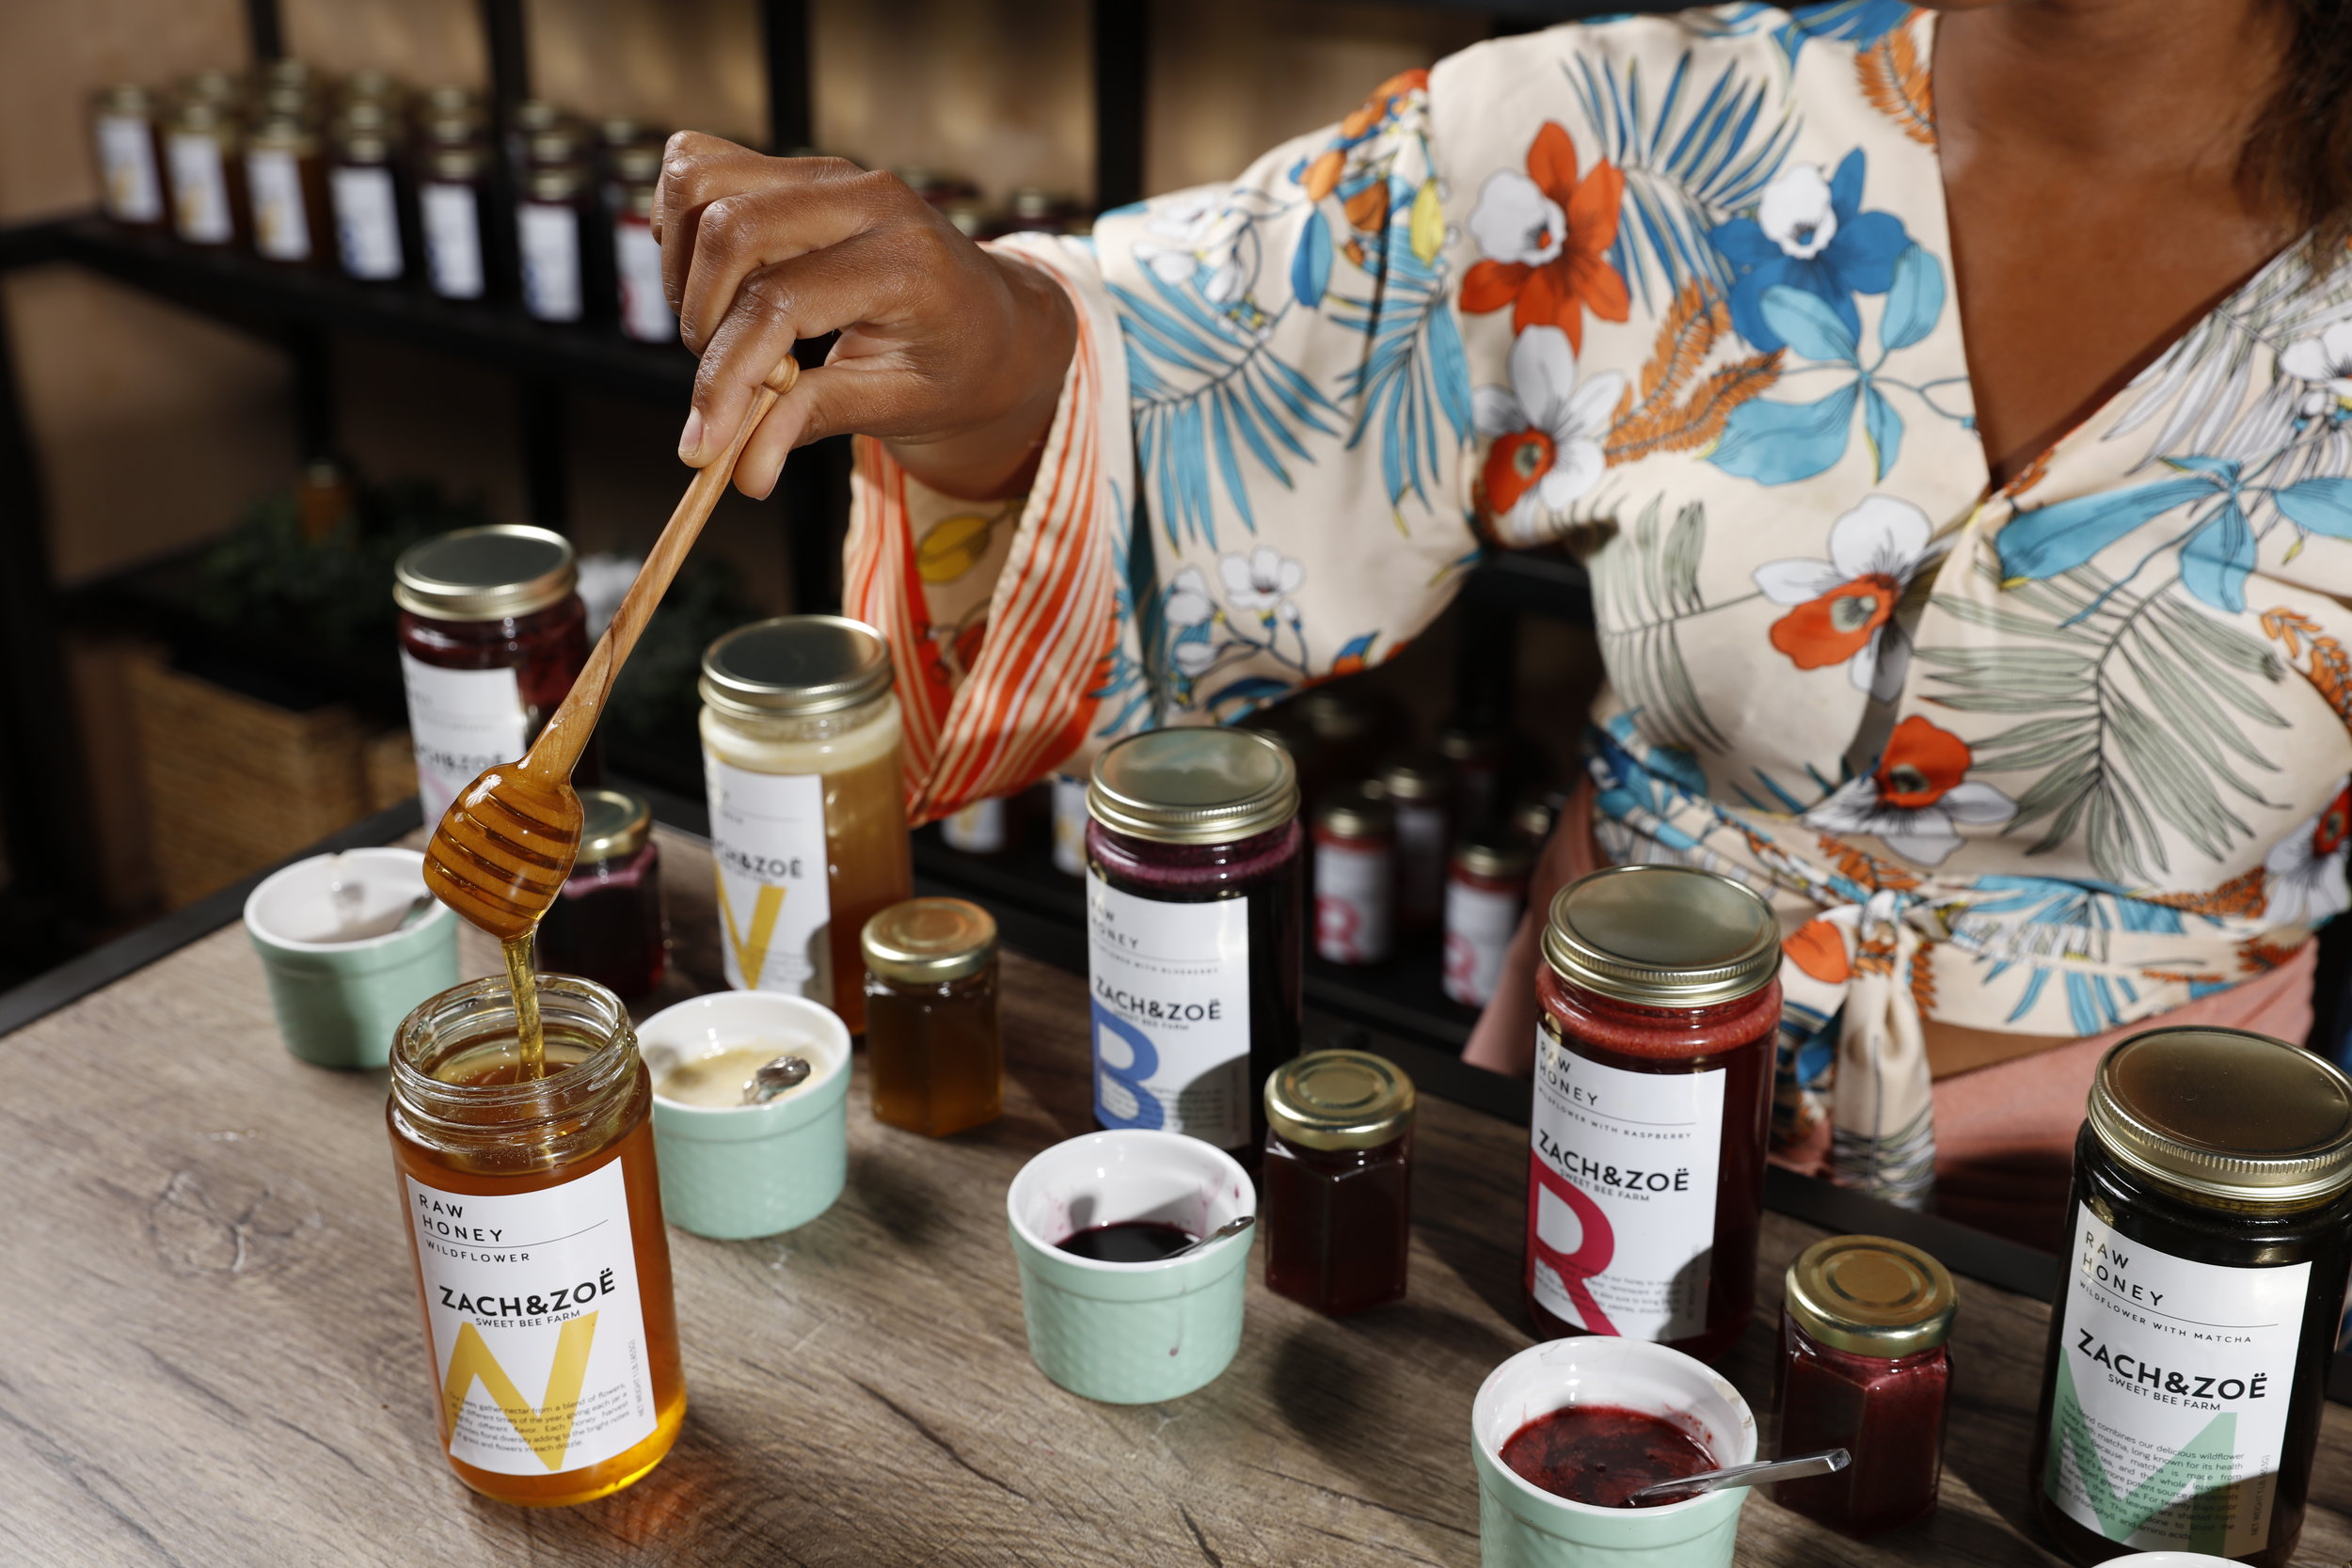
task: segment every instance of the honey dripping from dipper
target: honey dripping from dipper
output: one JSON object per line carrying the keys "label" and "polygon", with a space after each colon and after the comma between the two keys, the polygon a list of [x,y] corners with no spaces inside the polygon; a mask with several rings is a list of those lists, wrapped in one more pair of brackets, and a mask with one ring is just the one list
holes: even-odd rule
{"label": "honey dripping from dipper", "polygon": [[499,940],[516,1008],[516,1079],[545,1077],[545,1051],[539,1014],[533,935],[539,921],[560,894],[577,858],[583,828],[582,809],[569,780],[623,665],[729,481],[749,436],[798,378],[798,363],[788,354],[767,377],[724,455],[697,472],[569,691],[522,759],[488,768],[457,796],[438,824],[425,850],[424,879],[430,891],[461,916]]}

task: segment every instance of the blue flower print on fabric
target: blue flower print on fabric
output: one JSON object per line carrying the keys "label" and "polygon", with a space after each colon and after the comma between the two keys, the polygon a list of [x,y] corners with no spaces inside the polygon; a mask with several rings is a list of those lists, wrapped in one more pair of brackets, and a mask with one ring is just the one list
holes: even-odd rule
{"label": "blue flower print on fabric", "polygon": [[1901,221],[1891,213],[1861,211],[1867,157],[1858,147],[1825,180],[1817,165],[1786,166],[1762,193],[1756,216],[1735,218],[1711,230],[1710,238],[1735,270],[1729,303],[1735,330],[1756,349],[1769,352],[1788,342],[1763,308],[1766,291],[1782,286],[1811,293],[1828,306],[1852,338],[1860,337],[1860,319],[1852,298],[1856,293],[1883,294],[1893,282],[1895,262],[1912,243]]}

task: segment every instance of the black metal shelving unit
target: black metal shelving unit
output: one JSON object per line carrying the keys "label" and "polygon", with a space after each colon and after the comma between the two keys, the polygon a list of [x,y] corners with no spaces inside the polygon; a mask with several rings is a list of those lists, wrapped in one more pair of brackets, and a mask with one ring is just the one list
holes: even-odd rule
{"label": "black metal shelving unit", "polygon": [[[335,451],[338,418],[333,384],[338,343],[373,338],[494,369],[513,378],[528,520],[564,531],[567,523],[565,397],[575,390],[676,406],[691,388],[695,361],[682,347],[630,342],[612,329],[540,323],[515,299],[512,252],[492,245],[493,298],[473,304],[442,301],[417,286],[363,284],[326,271],[281,266],[246,254],[199,252],[163,237],[124,231],[92,215],[0,229],[0,273],[40,265],[72,264],[253,335],[289,356],[297,443],[305,457]],[[150,562],[62,594],[53,586],[39,469],[21,403],[4,320],[0,322],[0,833],[10,879],[0,894],[0,941],[27,934],[61,960],[102,927],[105,914],[75,849],[89,834],[78,735],[61,642],[74,624],[130,624],[255,667],[297,670],[307,685],[396,720],[402,706],[393,669],[287,647],[264,627],[226,631],[199,613],[194,555]],[[1518,619],[1526,614],[1589,618],[1589,600],[1580,573],[1564,560],[1501,558],[1470,575],[1461,662],[1464,711],[1505,713]],[[1147,0],[1092,0],[1097,205],[1117,206],[1143,195],[1146,104],[1152,9]],[[849,461],[846,439],[796,453],[776,501],[791,554],[797,610],[837,607],[840,541],[848,512]],[[758,0],[771,147],[786,150],[812,141],[812,48],[807,0]],[[477,0],[489,67],[493,132],[530,92],[529,42],[521,0]],[[1504,0],[1473,7],[1500,32],[1604,8],[1599,0]],[[284,53],[278,0],[246,0],[250,49],[257,65]],[[695,787],[675,759],[617,756],[620,769],[677,791]],[[1437,1044],[1454,1032],[1441,999],[1421,1035]],[[963,875],[945,850],[941,878]]]}

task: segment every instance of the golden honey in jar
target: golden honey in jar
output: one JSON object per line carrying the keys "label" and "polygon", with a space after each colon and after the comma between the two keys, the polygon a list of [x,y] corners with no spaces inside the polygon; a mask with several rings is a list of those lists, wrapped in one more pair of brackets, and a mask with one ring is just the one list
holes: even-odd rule
{"label": "golden honey in jar", "polygon": [[866,923],[862,937],[867,1011],[867,1053],[873,1114],[884,1123],[937,1138],[992,1121],[1001,1114],[1004,1072],[998,1013],[997,930],[993,917],[975,903],[953,897],[923,897],[894,904]]}
{"label": "golden honey in jar", "polygon": [[472,1489],[505,1503],[564,1506],[627,1487],[660,1463],[676,1438],[686,1405],[650,1114],[653,1091],[625,1009],[612,992],[582,979],[539,975],[539,1001],[545,1034],[545,1076],[521,1077],[513,995],[503,979],[475,981],[439,993],[405,1019],[393,1045],[388,1119],[418,1279],[442,1444],[452,1468]]}
{"label": "golden honey in jar", "polygon": [[834,1007],[853,1033],[864,1032],[866,1017],[860,934],[868,918],[912,893],[911,849],[902,792],[901,721],[888,649],[874,628],[840,616],[782,617],[740,628],[712,642],[703,658],[701,720],[725,975],[733,988],[791,991]]}

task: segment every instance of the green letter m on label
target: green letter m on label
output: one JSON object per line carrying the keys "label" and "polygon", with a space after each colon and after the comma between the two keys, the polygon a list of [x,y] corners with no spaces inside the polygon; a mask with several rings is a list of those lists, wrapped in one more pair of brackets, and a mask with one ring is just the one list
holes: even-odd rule
{"label": "green letter m on label", "polygon": [[2110,1540],[2127,1542],[2186,1488],[2191,1490],[2185,1538],[2165,1540],[2161,1544],[2219,1554],[2224,1548],[2233,1505],[2234,1412],[2217,1414],[2191,1442],[2173,1454],[2129,1493],[2119,1497],[2097,1450],[2074,1383],[2069,1356],[2060,1351],[2053,1415],[2054,1428],[2042,1480],[2046,1495],[2063,1503],[2060,1476],[2062,1455],[2072,1453],[2086,1500],[2096,1515],[2101,1532]]}

